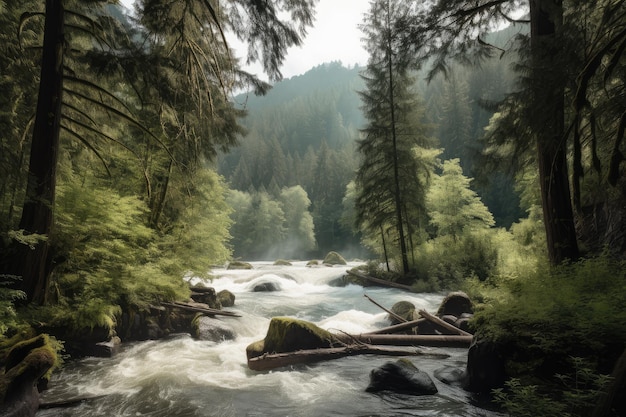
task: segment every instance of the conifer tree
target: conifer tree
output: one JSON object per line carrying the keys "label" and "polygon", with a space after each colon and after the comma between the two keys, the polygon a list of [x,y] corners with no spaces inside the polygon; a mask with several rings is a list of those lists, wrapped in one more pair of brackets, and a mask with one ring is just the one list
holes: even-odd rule
{"label": "conifer tree", "polygon": [[403,274],[407,274],[409,270],[407,223],[416,223],[408,214],[415,212],[408,207],[422,207],[425,190],[424,177],[420,175],[428,165],[417,159],[412,149],[417,146],[428,147],[429,141],[420,103],[412,92],[413,79],[409,71],[417,67],[412,58],[399,50],[404,33],[401,29],[411,9],[405,2],[393,0],[372,1],[370,11],[366,16],[362,28],[366,37],[366,47],[370,55],[367,67],[362,76],[365,82],[365,91],[361,92],[362,106],[366,120],[366,126],[362,131],[363,137],[357,144],[362,158],[357,174],[357,184],[359,191],[356,201],[358,223],[374,233],[384,230],[393,224],[399,249]]}
{"label": "conifer tree", "polygon": [[[149,48],[133,48],[131,43],[120,44],[113,42],[124,37],[109,37],[110,16],[102,6],[109,2],[102,0],[80,2],[68,0],[45,0],[45,11],[23,13],[19,27],[24,28],[26,20],[41,19],[44,25],[39,93],[31,144],[26,194],[18,228],[27,239],[15,239],[0,260],[0,275],[21,277],[19,287],[26,293],[28,302],[44,303],[53,259],[49,247],[53,239],[53,213],[61,130],[82,142],[104,161],[103,157],[80,130],[87,131],[121,144],[98,125],[79,102],[82,100],[114,117],[121,117],[155,140],[171,160],[156,169],[162,192],[153,196],[154,224],[158,223],[167,192],[171,162],[186,158],[186,162],[198,162],[198,156],[214,156],[217,147],[231,145],[234,139],[225,132],[235,125],[237,114],[224,97],[231,87],[245,81],[252,82],[259,90],[264,86],[256,78],[239,70],[236,62],[230,55],[224,32],[227,27],[250,45],[248,60],[260,60],[272,78],[280,77],[279,66],[289,46],[299,44],[306,27],[311,24],[313,0],[294,2],[283,0],[262,3],[246,0],[233,1],[227,9],[216,9],[211,1],[181,0],[169,2],[154,0],[139,0],[138,14],[146,30],[162,43],[156,42]],[[138,77],[156,68],[161,68],[162,83],[148,85],[162,90],[146,97],[159,99],[156,106],[162,129],[155,134],[138,121],[138,116],[131,113],[132,103],[126,103],[95,79],[121,69],[131,87],[120,96],[127,96],[143,90],[136,81],[155,81],[153,76]],[[291,12],[290,19],[282,21],[277,10]],[[146,190],[151,194],[150,177],[146,175]],[[96,57],[100,57],[100,73],[95,70]],[[126,39],[135,40],[127,25]],[[81,43],[85,34],[90,34],[90,41]],[[176,164],[183,171],[187,164]],[[182,137],[190,140],[184,141],[173,140]],[[140,63],[136,56],[146,58]]]}

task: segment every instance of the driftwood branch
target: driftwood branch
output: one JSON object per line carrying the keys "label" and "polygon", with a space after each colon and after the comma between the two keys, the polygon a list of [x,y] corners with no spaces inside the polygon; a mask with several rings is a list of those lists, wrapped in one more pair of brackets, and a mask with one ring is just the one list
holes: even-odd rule
{"label": "driftwood branch", "polygon": [[267,354],[248,359],[248,367],[253,370],[259,371],[263,371],[291,365],[317,362],[327,360],[337,359],[342,357],[363,354],[372,354],[392,356],[425,355],[430,355],[445,358],[450,355],[438,353],[429,354],[415,348],[408,348],[386,347],[361,344],[335,348],[326,348],[303,350],[292,352]]}
{"label": "driftwood branch", "polygon": [[391,311],[386,308],[375,301],[370,297],[369,296],[364,294],[364,297],[380,308],[382,309],[390,315],[397,319],[398,321],[403,322],[403,323],[408,321],[407,320]]}
{"label": "driftwood branch", "polygon": [[410,321],[382,328],[369,332],[365,333],[366,335],[377,334],[390,334],[397,333],[416,327],[421,323],[425,322],[427,320],[421,317],[421,319]]}
{"label": "driftwood branch", "polygon": [[108,396],[106,395],[96,395],[92,396],[82,396],[63,400],[48,402],[41,402],[39,405],[39,409],[43,409],[62,408],[80,405],[84,402],[98,399]]}
{"label": "driftwood branch", "polygon": [[377,285],[387,287],[391,287],[405,290],[411,292],[415,292],[411,286],[400,284],[393,282],[372,277],[361,273],[355,270],[346,270],[347,273],[361,279],[363,279]]}
{"label": "driftwood branch", "polygon": [[448,330],[456,334],[464,336],[472,336],[471,334],[453,325],[448,323],[441,319],[429,313],[424,310],[420,310],[419,313],[421,316],[435,324]]}
{"label": "driftwood branch", "polygon": [[228,311],[215,309],[206,307],[200,307],[192,305],[186,303],[174,302],[175,303],[161,302],[162,305],[180,309],[188,311],[195,312],[203,313],[207,315],[218,315],[236,317],[242,317],[236,313]]}
{"label": "driftwood branch", "polygon": [[473,336],[451,335],[407,335],[385,334],[369,334],[349,335],[350,339],[341,334],[335,334],[334,336],[341,341],[349,340],[374,345],[416,346],[443,347],[449,347],[468,348],[472,342]]}

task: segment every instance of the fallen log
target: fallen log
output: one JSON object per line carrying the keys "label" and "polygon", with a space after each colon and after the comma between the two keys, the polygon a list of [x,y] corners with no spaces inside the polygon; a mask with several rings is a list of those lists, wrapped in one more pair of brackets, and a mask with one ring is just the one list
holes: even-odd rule
{"label": "fallen log", "polygon": [[108,396],[106,395],[95,395],[91,396],[81,396],[73,398],[62,400],[47,402],[41,402],[38,407],[40,409],[45,409],[60,408],[71,407],[79,405],[87,401],[95,400]]}
{"label": "fallen log", "polygon": [[345,343],[350,343],[359,342],[368,344],[379,345],[412,346],[447,347],[468,348],[472,342],[473,336],[453,335],[407,335],[385,334],[360,334],[356,335],[342,334],[333,334],[337,339]]}
{"label": "fallen log", "polygon": [[192,305],[185,303],[176,302],[172,303],[166,302],[161,302],[162,305],[180,309],[188,311],[195,312],[203,313],[207,315],[218,315],[236,317],[242,317],[238,314],[233,312],[205,307],[200,307]]}
{"label": "fallen log", "polygon": [[420,318],[420,319],[394,325],[378,329],[370,332],[364,333],[364,335],[383,334],[392,334],[397,333],[413,328],[426,321],[424,318]]}
{"label": "fallen log", "polygon": [[464,336],[472,336],[471,334],[451,324],[446,322],[438,317],[433,315],[429,313],[424,310],[419,310],[419,314],[426,319],[437,325],[446,329],[454,333]]}
{"label": "fallen log", "polygon": [[349,345],[344,347],[311,349],[292,352],[277,353],[271,354],[266,353],[262,355],[248,359],[248,366],[251,370],[260,371],[264,371],[286,366],[310,363],[341,358],[347,356],[366,354],[371,354],[391,356],[428,355],[443,358],[449,357],[449,355],[440,353],[428,353],[416,348],[410,348],[386,347],[363,344],[357,345]]}
{"label": "fallen log", "polygon": [[381,305],[375,301],[370,297],[368,295],[364,294],[365,299],[366,298],[374,304],[386,312],[397,320],[403,323],[408,321],[407,320]]}
{"label": "fallen log", "polygon": [[400,284],[393,282],[377,278],[372,277],[361,273],[354,270],[347,270],[348,274],[352,275],[378,285],[381,286],[391,287],[405,290],[411,292],[415,292],[411,286]]}

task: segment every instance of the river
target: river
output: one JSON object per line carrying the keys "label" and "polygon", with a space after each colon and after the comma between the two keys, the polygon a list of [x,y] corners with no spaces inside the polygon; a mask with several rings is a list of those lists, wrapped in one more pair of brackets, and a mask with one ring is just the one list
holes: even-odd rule
{"label": "river", "polygon": [[[246,416],[290,416],[294,417],[355,416],[448,416],[479,417],[496,415],[470,404],[467,393],[458,388],[445,385],[433,377],[440,393],[432,396],[413,396],[388,393],[374,394],[365,392],[371,370],[397,357],[363,355],[257,373],[247,368],[245,349],[249,343],[264,338],[271,316],[291,316],[313,322],[325,329],[359,333],[390,325],[384,312],[365,298],[366,294],[381,304],[389,307],[401,300],[411,301],[417,308],[435,312],[442,298],[442,294],[411,294],[395,289],[350,285],[343,287],[328,285],[344,274],[347,267],[307,267],[304,262],[297,262],[290,266],[274,266],[270,263],[256,262],[253,270],[213,270],[215,278],[210,284],[218,291],[227,289],[236,295],[235,306],[228,309],[243,316],[219,318],[236,331],[237,339],[219,343],[195,340],[188,335],[176,335],[164,340],[132,343],[124,346],[121,353],[112,358],[88,358],[69,362],[53,376],[41,400],[49,402],[80,396],[102,396],[69,408],[40,410],[37,417],[146,416],[180,417],[205,416],[235,417]],[[464,367],[467,349],[436,349],[452,355],[446,360],[423,357],[407,357],[419,368],[433,375],[433,371],[445,365]],[[255,283],[270,281],[280,286],[280,292],[251,292]]]}

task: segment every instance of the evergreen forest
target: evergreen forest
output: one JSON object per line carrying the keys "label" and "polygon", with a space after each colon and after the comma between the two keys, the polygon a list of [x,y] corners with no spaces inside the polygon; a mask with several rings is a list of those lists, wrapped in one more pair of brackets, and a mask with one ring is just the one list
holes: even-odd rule
{"label": "evergreen forest", "polygon": [[[0,364],[15,344],[41,333],[56,336],[53,350],[61,356],[63,335],[101,329],[113,335],[124,314],[147,312],[162,304],[189,300],[189,276],[211,279],[211,269],[235,261],[323,259],[331,250],[363,263],[362,272],[427,294],[463,290],[474,300],[476,311],[472,324],[475,345],[487,346],[482,354],[501,357],[502,378],[485,382],[491,403],[510,416],[626,416],[626,403],[619,393],[626,389],[626,142],[626,59],[626,2],[620,0],[371,1],[360,28],[369,58],[366,65],[347,67],[340,62],[324,62],[301,75],[283,80],[280,68],[289,47],[300,45],[313,21],[316,0],[137,0],[132,14],[113,0],[0,0],[0,306]],[[260,62],[270,82],[246,72],[244,62]],[[246,51],[233,51],[227,40],[227,32],[245,43]]]}

